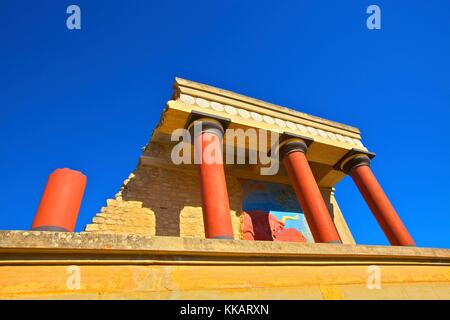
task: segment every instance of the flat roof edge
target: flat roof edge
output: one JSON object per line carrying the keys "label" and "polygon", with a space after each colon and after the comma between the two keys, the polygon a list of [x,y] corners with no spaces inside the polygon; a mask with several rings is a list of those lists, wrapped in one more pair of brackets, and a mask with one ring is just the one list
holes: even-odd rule
{"label": "flat roof edge", "polygon": [[174,87],[185,87],[222,96],[232,99],[268,109],[274,111],[295,116],[301,118],[322,124],[334,126],[338,128],[344,129],[355,133],[360,134],[360,130],[356,127],[323,118],[305,113],[296,110],[281,106],[268,102],[220,88],[185,79],[176,76],[175,80]]}
{"label": "flat roof edge", "polygon": [[450,249],[409,247],[330,244],[307,243],[231,240],[220,240],[193,238],[172,237],[106,233],[82,232],[77,233],[30,231],[13,231],[0,231],[0,252],[3,256],[0,263],[5,262],[9,253],[30,253],[34,255],[41,253],[71,252],[103,254],[122,254],[127,255],[140,254],[188,256],[196,255],[207,256],[224,256],[290,258],[299,259],[307,257],[313,259],[345,259],[358,260],[377,259],[395,261],[405,261],[409,260],[450,264]]}

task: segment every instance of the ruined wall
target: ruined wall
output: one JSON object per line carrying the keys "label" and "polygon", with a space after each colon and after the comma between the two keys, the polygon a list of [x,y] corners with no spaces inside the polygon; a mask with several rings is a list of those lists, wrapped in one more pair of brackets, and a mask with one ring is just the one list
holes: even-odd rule
{"label": "ruined wall", "polygon": [[[85,231],[92,232],[103,232],[126,233],[163,236],[173,236],[205,238],[199,186],[197,174],[194,169],[190,172],[183,170],[172,170],[164,168],[139,166],[136,170],[124,183],[120,191],[115,198],[107,200],[107,204],[94,218],[91,224],[86,226]],[[227,177],[227,183],[233,228],[235,239],[241,239],[241,215],[242,193],[240,185],[235,177]]]}
{"label": "ruined wall", "polygon": [[[116,233],[126,233],[142,235],[149,235],[205,238],[200,194],[197,173],[184,170],[172,170],[165,168],[140,166],[124,182],[120,190],[113,199],[108,199],[106,204],[86,227],[84,231],[91,232]],[[231,212],[232,223],[235,239],[242,239],[243,221],[242,207],[246,194],[241,181],[233,176],[227,176],[227,183]],[[336,201],[332,189],[321,189],[323,196],[343,243],[354,244],[355,242]]]}
{"label": "ruined wall", "polygon": [[[134,172],[125,181],[114,199],[108,199],[106,205],[96,214],[91,223],[86,226],[85,231],[90,232],[113,233],[126,233],[130,234],[205,238],[199,184],[197,173],[195,166],[177,166],[172,164],[170,156],[172,146],[168,143],[163,143],[152,141],[145,148],[143,155],[149,162],[145,165],[141,161]],[[228,174],[226,175],[232,222],[235,239],[243,239],[243,206],[250,190],[244,186],[251,181],[239,179],[236,175]],[[320,189],[343,243],[350,244],[355,243],[334,197],[333,188]],[[302,212],[292,190],[289,185],[274,183],[273,187],[281,192],[274,192],[278,202],[295,212]],[[292,197],[280,197],[276,194],[290,193]],[[277,210],[276,206],[271,208],[272,203],[268,203],[268,209]],[[268,201],[261,199],[262,204]]]}

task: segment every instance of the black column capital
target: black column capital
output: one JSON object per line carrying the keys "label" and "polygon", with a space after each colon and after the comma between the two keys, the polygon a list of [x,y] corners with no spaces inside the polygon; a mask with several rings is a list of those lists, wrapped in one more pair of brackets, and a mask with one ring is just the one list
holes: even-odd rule
{"label": "black column capital", "polygon": [[188,129],[190,133],[192,138],[196,138],[196,135],[198,135],[202,133],[211,133],[216,135],[222,139],[225,131],[221,123],[211,118],[200,118],[193,121],[189,124]]}
{"label": "black column capital", "polygon": [[214,134],[223,140],[224,133],[229,124],[232,120],[225,118],[216,116],[193,110],[190,114],[186,122],[185,127],[189,132],[191,136],[192,140],[191,142],[193,143],[197,135],[201,134],[206,132]]}
{"label": "black column capital", "polygon": [[341,171],[348,175],[352,169],[360,166],[365,165],[370,166],[371,160],[375,157],[375,153],[354,148],[346,153],[336,164],[333,169],[336,170]]}
{"label": "black column capital", "polygon": [[370,166],[371,160],[368,155],[362,154],[358,154],[348,159],[344,160],[342,164],[341,165],[341,169],[345,174],[349,174],[354,168],[361,166]]}
{"label": "black column capital", "polygon": [[[190,114],[185,124],[185,128],[189,130],[192,138],[194,138],[194,133],[200,134],[201,133],[207,132],[215,134],[220,137],[223,138],[224,133],[231,121],[230,119],[217,116],[193,110]],[[200,129],[195,130],[193,129],[198,125]]]}
{"label": "black column capital", "polygon": [[301,139],[293,138],[295,139],[290,139],[282,142],[280,145],[279,150],[279,154],[280,160],[284,160],[282,159],[288,154],[294,152],[301,152],[306,154],[308,147],[305,141]]}
{"label": "black column capital", "polygon": [[311,138],[285,132],[281,134],[281,135],[279,144],[277,148],[268,152],[271,157],[271,153],[278,154],[280,160],[283,160],[284,156],[290,153],[295,151],[302,152],[306,154],[308,148],[315,140]]}

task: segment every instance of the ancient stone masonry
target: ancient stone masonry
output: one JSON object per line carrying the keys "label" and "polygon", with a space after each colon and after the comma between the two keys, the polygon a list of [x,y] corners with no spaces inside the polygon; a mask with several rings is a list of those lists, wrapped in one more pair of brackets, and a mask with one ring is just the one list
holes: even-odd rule
{"label": "ancient stone masonry", "polygon": [[[85,231],[90,232],[98,232],[129,233],[147,235],[193,237],[204,238],[204,231],[200,193],[195,172],[189,173],[155,167],[139,167],[124,183],[121,189],[114,199],[107,200],[107,204],[94,218],[91,224],[86,226]],[[231,214],[235,236],[239,240],[240,230],[240,214],[241,210],[240,193],[240,187],[236,178],[230,177],[227,182],[230,193]]]}
{"label": "ancient stone masonry", "polygon": [[[76,172],[60,170],[50,179],[31,231],[0,231],[0,298],[111,299],[399,299],[450,299],[450,249],[418,248],[370,169],[371,160],[374,156],[363,144],[358,129],[213,87],[177,78],[174,85],[174,93],[163,110],[160,121],[143,151],[134,170],[124,182],[115,196],[108,200],[82,232],[72,232],[86,181]],[[221,147],[230,145],[226,132],[232,129],[265,131],[280,137],[278,155],[279,170],[271,175],[261,174],[262,163],[189,163],[175,164],[171,155],[178,141],[172,139],[172,132],[202,123],[201,131],[187,130],[186,136],[193,139],[185,144],[192,157],[205,157],[205,150],[211,146],[220,157],[225,156]],[[339,194],[346,192],[337,185],[347,174],[353,179],[392,246],[375,246],[357,245],[338,205]],[[272,144],[264,146],[247,144],[239,149],[245,153],[240,159],[247,160],[251,150],[266,155],[273,152]],[[77,287],[68,286],[68,279],[79,279]],[[59,192],[61,185],[70,186],[70,192]]]}
{"label": "ancient stone masonry", "polygon": [[[298,239],[310,242],[355,243],[352,235],[339,208],[334,189],[347,173],[357,180],[357,185],[367,191],[363,195],[392,244],[399,245],[415,245],[413,241],[370,170],[370,161],[374,156],[362,143],[360,133],[357,128],[334,122],[209,86],[177,78],[174,87],[174,93],[164,109],[161,118],[141,156],[135,170],[125,181],[114,199],[109,199],[106,204],[85,228],[85,232],[108,233],[127,233],[147,235],[204,238],[226,238],[243,239],[243,229],[251,233],[252,224],[248,217],[257,217],[256,211],[267,216],[271,219],[258,217],[259,221],[266,221],[264,228],[269,228],[274,239]],[[204,129],[195,137],[190,130],[191,140],[188,144],[191,155],[202,154],[207,149],[204,137],[214,137],[218,149],[231,143],[225,134],[227,130],[251,129],[275,133],[281,137],[280,146],[279,170],[273,175],[260,174],[261,163],[228,163],[214,167],[190,163],[176,164],[172,161],[171,155],[173,148],[178,142],[171,137],[174,131],[193,127],[194,122],[202,123]],[[241,185],[260,181],[268,186],[265,193],[260,191],[244,192]],[[268,154],[277,150],[271,150],[271,144],[264,146],[247,143],[243,147],[249,155],[251,150]],[[295,201],[296,207],[278,200],[281,190]],[[203,145],[200,149],[192,147],[191,143],[198,140]]]}
{"label": "ancient stone masonry", "polygon": [[[170,131],[166,129],[169,124],[174,129],[182,128],[186,125],[181,114],[173,119],[172,113],[177,109],[171,106],[175,101],[188,112],[198,103],[202,112],[206,105],[211,107],[212,112],[226,112],[230,115],[234,114],[244,121],[250,114],[248,121],[270,126],[272,117],[277,120],[273,123],[280,126],[287,122],[287,127],[312,135],[323,132],[314,130],[310,126],[314,124],[319,128],[326,128],[327,121],[300,113],[291,113],[306,118],[305,126],[308,130],[303,132],[303,125],[298,122],[294,128],[291,121],[284,122],[276,117],[273,110],[281,110],[285,113],[288,109],[267,105],[268,114],[263,117],[256,112],[246,112],[240,107],[242,102],[233,107],[229,105],[222,109],[219,102],[203,103],[202,98],[187,101],[187,94],[181,93],[183,86],[176,85],[174,96],[162,113],[160,121],[142,155],[136,168],[124,182],[114,199],[108,199],[106,204],[85,228],[85,232],[132,234],[205,238],[205,233],[201,195],[197,172],[194,165],[174,165],[171,161],[170,154],[175,142],[170,141]],[[226,166],[226,182],[230,208],[230,213],[234,238],[243,239],[244,218],[243,203],[248,194],[243,191],[242,185],[245,181],[261,178],[253,166]],[[330,196],[324,198],[330,210],[330,214],[344,243],[355,243],[337,204],[331,205],[335,202],[334,193],[324,192]],[[323,165],[316,163],[313,167],[318,180],[321,176],[325,182],[340,179],[341,175],[338,171],[325,176],[326,172]],[[348,135],[355,138],[344,140],[332,139],[336,136],[329,132],[327,138],[339,145],[346,142],[355,142],[357,146],[363,147],[354,128],[349,127]],[[290,185],[285,169],[281,168],[280,174],[272,178],[278,183]],[[338,125],[333,129],[339,138],[345,132],[346,126]],[[207,89],[214,91],[212,87],[203,86],[202,89]],[[327,184],[322,190],[331,190]],[[289,187],[289,194],[294,191]]]}

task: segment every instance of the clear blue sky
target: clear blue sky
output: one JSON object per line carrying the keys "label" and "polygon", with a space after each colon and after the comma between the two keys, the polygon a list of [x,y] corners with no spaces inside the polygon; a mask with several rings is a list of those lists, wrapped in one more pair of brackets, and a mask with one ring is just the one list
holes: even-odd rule
{"label": "clear blue sky", "polygon": [[[106,201],[117,192],[122,182],[135,167],[142,146],[146,144],[165,104],[171,94],[174,77],[178,76],[227,89],[319,116],[359,127],[366,145],[378,154],[371,167],[419,246],[450,247],[450,149],[450,1],[382,1],[378,0],[294,1],[118,1],[52,0],[32,1],[0,0],[0,167],[1,171],[0,204],[0,229],[29,229],[48,175],[57,167],[68,167],[82,171],[88,176],[88,184],[77,224],[77,230],[81,230]],[[358,244],[387,244],[386,239],[350,178],[346,178],[337,186],[336,197]],[[80,5],[82,13],[82,30],[70,32],[66,27],[66,7],[71,4]],[[371,4],[380,5],[382,12],[382,30],[366,29],[366,7]]]}

